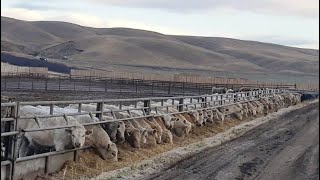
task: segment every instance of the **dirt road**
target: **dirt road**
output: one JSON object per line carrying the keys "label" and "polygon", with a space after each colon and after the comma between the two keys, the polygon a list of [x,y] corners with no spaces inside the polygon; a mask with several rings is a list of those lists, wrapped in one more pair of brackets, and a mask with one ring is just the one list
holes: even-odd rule
{"label": "dirt road", "polygon": [[164,171],[147,177],[144,179],[157,179],[161,180],[170,179],[196,180],[203,179],[212,179],[223,180],[230,179],[243,180],[247,179],[276,180],[288,180],[319,179],[319,102],[317,102],[283,115],[250,131],[246,135],[220,146],[208,149],[174,164]]}

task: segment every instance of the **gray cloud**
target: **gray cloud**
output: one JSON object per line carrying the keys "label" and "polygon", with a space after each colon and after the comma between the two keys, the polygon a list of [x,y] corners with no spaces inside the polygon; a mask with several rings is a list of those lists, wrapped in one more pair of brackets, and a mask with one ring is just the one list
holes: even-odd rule
{"label": "gray cloud", "polygon": [[267,14],[284,15],[299,16],[311,18],[318,18],[319,10],[319,4],[318,0],[200,0],[151,0],[70,0],[66,1],[60,0],[48,0],[44,1],[36,0],[15,4],[14,7],[35,10],[60,9],[69,9],[80,3],[92,3],[96,5],[117,6],[124,7],[158,9],[178,13],[188,13],[211,12],[224,9],[257,13],[260,14]]}
{"label": "gray cloud", "polygon": [[188,13],[203,11],[209,11],[223,9],[229,9],[252,12],[258,13],[262,13],[282,15],[291,15],[307,17],[317,18],[319,13],[319,4],[318,0],[200,0],[187,0],[183,1],[175,0],[176,1],[168,0],[129,0],[125,1],[113,0],[87,0],[88,2],[101,3],[101,4],[118,6],[138,8],[151,8],[162,9],[175,12],[190,12]]}
{"label": "gray cloud", "polygon": [[37,10],[41,11],[48,10],[62,10],[71,9],[68,7],[60,6],[55,3],[51,3],[45,2],[47,3],[40,2],[34,1],[36,2],[24,2],[13,4],[13,6],[11,7],[17,8],[21,8],[31,10]]}

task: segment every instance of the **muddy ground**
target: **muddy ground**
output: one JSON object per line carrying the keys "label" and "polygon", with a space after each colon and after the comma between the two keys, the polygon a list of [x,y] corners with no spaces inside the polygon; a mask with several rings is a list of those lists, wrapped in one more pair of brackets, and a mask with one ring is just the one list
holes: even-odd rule
{"label": "muddy ground", "polygon": [[319,102],[317,102],[282,115],[250,131],[243,136],[220,146],[207,149],[173,164],[161,172],[142,178],[146,180],[165,180],[180,179],[189,180],[211,179],[224,180],[228,179],[245,180],[249,179],[274,180],[290,180],[319,179]]}

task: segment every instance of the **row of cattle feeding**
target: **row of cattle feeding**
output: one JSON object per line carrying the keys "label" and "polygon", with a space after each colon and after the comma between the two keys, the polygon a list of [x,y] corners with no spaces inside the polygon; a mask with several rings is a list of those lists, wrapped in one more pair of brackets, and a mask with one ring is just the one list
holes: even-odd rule
{"label": "row of cattle feeding", "polygon": [[[58,151],[75,148],[80,148],[86,145],[91,146],[99,156],[105,160],[118,161],[118,147],[124,144],[128,144],[134,148],[141,148],[145,144],[150,144],[154,145],[164,143],[173,143],[174,138],[183,138],[187,136],[198,126],[212,126],[216,123],[223,123],[226,118],[235,118],[241,120],[250,116],[265,115],[284,107],[297,104],[300,100],[301,96],[297,94],[288,93],[284,94],[274,94],[269,97],[261,97],[257,100],[234,104],[221,107],[214,107],[209,104],[206,109],[193,109],[184,113],[179,113],[174,107],[169,107],[169,111],[170,115],[163,111],[158,112],[161,116],[155,116],[147,118],[138,118],[143,115],[142,111],[134,110],[127,112],[114,111],[114,117],[103,113],[102,120],[108,122],[101,124],[88,125],[84,126],[81,124],[96,122],[100,120],[92,114],[70,116],[41,118],[36,117],[50,114],[50,106],[32,106],[28,105],[20,107],[20,117],[35,117],[28,119],[19,119],[18,126],[18,130],[27,129],[32,129],[53,127],[58,126],[72,125],[75,127],[29,132],[24,132],[17,140],[16,154],[20,157],[47,152],[54,150]],[[76,103],[63,108],[56,106],[52,109],[54,114],[64,114],[77,113],[79,107]],[[92,104],[82,104],[81,108],[82,112],[91,112],[96,111],[96,105]],[[116,110],[116,106],[104,104],[104,111]],[[132,116],[136,118],[129,120],[110,122],[110,120],[129,118]],[[152,110],[150,114],[156,114]]]}

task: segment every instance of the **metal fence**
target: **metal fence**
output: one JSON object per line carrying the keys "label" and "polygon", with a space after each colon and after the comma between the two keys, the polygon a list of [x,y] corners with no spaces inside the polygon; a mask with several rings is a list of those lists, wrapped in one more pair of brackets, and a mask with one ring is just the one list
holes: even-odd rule
{"label": "metal fence", "polygon": [[[5,145],[5,154],[4,159],[1,159],[1,179],[15,179],[26,175],[33,172],[41,173],[47,173],[56,171],[61,169],[66,160],[77,160],[78,151],[90,147],[85,147],[78,149],[74,149],[61,151],[57,151],[17,158],[16,154],[14,153],[17,147],[17,139],[24,133],[29,132],[68,128],[73,127],[70,125],[55,127],[31,129],[25,129],[21,130],[17,129],[17,124],[21,121],[28,119],[34,119],[35,117],[28,117],[20,114],[20,107],[26,105],[45,105],[50,106],[50,113],[46,115],[37,116],[37,118],[59,117],[89,114],[94,114],[99,118],[100,122],[95,122],[83,124],[84,126],[96,124],[104,124],[108,122],[130,120],[135,119],[138,117],[132,117],[130,111],[135,110],[141,110],[144,114],[138,118],[144,118],[155,116],[161,116],[159,110],[164,109],[165,113],[170,114],[177,114],[169,112],[169,107],[173,107],[177,109],[179,113],[190,111],[190,108],[195,109],[205,109],[233,104],[237,102],[243,102],[256,100],[262,96],[270,96],[275,93],[283,93],[287,91],[283,89],[266,89],[262,90],[235,93],[193,96],[165,97],[146,98],[124,99],[87,100],[65,101],[48,101],[26,102],[17,102],[1,103],[1,108],[8,108],[11,114],[7,117],[1,118],[1,123],[5,125],[5,131],[0,133],[2,141]],[[78,113],[66,114],[54,114],[54,106],[65,106],[71,104],[78,104]],[[81,105],[85,103],[96,103],[96,111],[90,112],[81,112]],[[130,116],[129,118],[117,119],[114,113],[118,111],[127,112]],[[115,104],[119,105],[119,110],[104,110],[104,104]],[[108,121],[102,121],[102,115],[108,114],[109,113],[116,119]],[[135,106],[131,108],[122,108],[125,104],[127,105],[131,104]],[[157,112],[154,115],[149,114],[151,111]],[[138,105],[138,102],[143,102],[143,106]],[[170,105],[164,103],[172,101]],[[152,102],[158,102],[157,106]]]}
{"label": "metal fence", "polygon": [[109,78],[86,77],[68,76],[39,77],[20,76],[7,76],[1,78],[1,90],[10,90],[51,91],[76,91],[99,92],[103,92],[123,94],[138,94],[146,96],[160,96],[167,95],[171,96],[184,95],[192,95],[211,94],[211,87],[224,87],[233,89],[243,87],[273,88],[293,88],[296,86],[291,84],[287,85],[274,85],[252,84],[228,84],[196,83],[165,81],[133,79]]}

